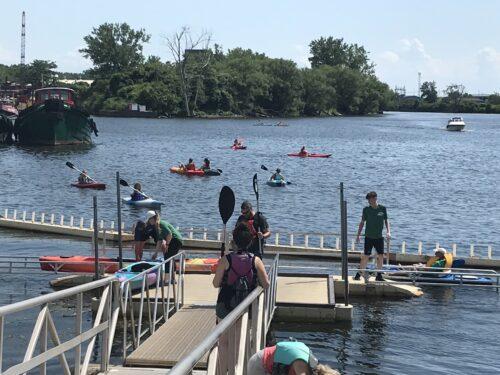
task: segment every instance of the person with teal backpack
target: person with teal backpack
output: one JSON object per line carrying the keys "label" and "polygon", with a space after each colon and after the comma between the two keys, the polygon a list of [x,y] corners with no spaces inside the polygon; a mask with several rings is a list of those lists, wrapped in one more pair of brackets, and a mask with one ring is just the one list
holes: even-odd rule
{"label": "person with teal backpack", "polygon": [[308,346],[301,342],[295,341],[282,341],[273,346],[268,347],[255,353],[249,360],[247,364],[247,375],[339,375],[339,372],[325,365],[321,365],[311,351]]}

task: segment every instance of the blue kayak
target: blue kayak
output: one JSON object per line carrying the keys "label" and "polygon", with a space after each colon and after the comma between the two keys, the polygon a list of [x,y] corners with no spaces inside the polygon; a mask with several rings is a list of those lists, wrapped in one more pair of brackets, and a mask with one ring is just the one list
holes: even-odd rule
{"label": "blue kayak", "polygon": [[[121,283],[122,283],[133,278],[139,274],[158,265],[159,263],[155,261],[141,261],[129,265],[116,272],[115,275]],[[158,269],[154,269],[146,274],[146,288],[147,288],[155,284],[157,279]],[[138,289],[142,288],[143,277],[139,277],[131,281],[131,286],[132,290]]]}
{"label": "blue kayak", "polygon": [[267,181],[266,184],[273,187],[283,187],[287,184],[285,180],[275,180],[271,179]]}
{"label": "blue kayak", "polygon": [[157,209],[161,208],[161,207],[164,203],[155,200],[150,198],[145,199],[136,201],[134,201],[129,197],[125,197],[127,198],[122,198],[122,201],[126,204],[137,207],[141,207]]}
{"label": "blue kayak", "polygon": [[[438,284],[442,283],[447,284],[465,284],[488,285],[492,285],[494,282],[493,278],[462,274],[462,275],[453,273],[453,271],[449,269],[445,269],[441,274],[425,274],[419,273],[418,268],[413,273],[402,273],[403,270],[410,271],[410,269],[393,265],[384,265],[383,268],[385,270],[384,277],[389,280],[407,282],[433,283]],[[373,268],[373,265],[368,265],[367,268]],[[455,271],[460,273],[460,269],[455,269]],[[426,269],[426,271],[431,271],[430,269]],[[481,274],[481,270],[477,271]]]}

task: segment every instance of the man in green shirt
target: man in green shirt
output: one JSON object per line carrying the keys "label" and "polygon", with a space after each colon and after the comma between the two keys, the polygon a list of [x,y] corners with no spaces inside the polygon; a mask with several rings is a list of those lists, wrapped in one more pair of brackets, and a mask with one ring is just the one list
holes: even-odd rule
{"label": "man in green shirt", "polygon": [[[363,209],[362,218],[358,228],[358,230],[356,242],[359,243],[361,233],[366,222],[364,249],[364,252],[361,256],[360,269],[366,269],[368,260],[373,248],[375,248],[377,255],[377,269],[382,269],[383,265],[384,249],[383,227],[385,222],[386,230],[386,237],[388,241],[390,238],[390,229],[386,207],[377,203],[377,193],[373,191],[366,195],[369,205]],[[382,275],[378,271],[376,278],[377,281],[383,281]],[[358,271],[354,279],[359,280],[361,276]]]}

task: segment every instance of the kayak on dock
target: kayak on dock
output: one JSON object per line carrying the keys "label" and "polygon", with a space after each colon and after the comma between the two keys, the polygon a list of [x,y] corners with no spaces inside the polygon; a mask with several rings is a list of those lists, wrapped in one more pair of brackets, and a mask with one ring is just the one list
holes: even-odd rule
{"label": "kayak on dock", "polygon": [[206,272],[215,273],[218,264],[219,258],[193,258],[191,259],[186,259],[185,264],[185,271],[194,273],[199,272]]}
{"label": "kayak on dock", "polygon": [[132,197],[124,197],[126,198],[122,198],[122,200],[125,204],[138,207],[153,208],[153,209],[158,208],[159,210],[164,203],[158,201],[151,198],[149,198],[141,200],[137,200],[135,201],[130,198]]}
{"label": "kayak on dock", "polygon": [[97,182],[93,183],[92,182],[90,183],[72,183],[71,186],[76,187],[82,189],[90,189],[105,190],[106,186],[106,184]]}
{"label": "kayak on dock", "polygon": [[[158,265],[159,263],[156,261],[141,261],[129,265],[114,273],[117,278],[121,283],[132,279],[141,273]],[[158,269],[156,269],[146,273],[146,288],[150,286],[155,284],[157,280]],[[141,289],[143,281],[143,277],[138,277],[130,282],[132,290]]]}
{"label": "kayak on dock", "polygon": [[288,156],[295,157],[300,157],[304,158],[308,157],[313,158],[329,158],[332,154],[311,153],[306,153],[304,154],[298,153],[289,153]]}
{"label": "kayak on dock", "polygon": [[[95,258],[86,256],[41,256],[39,259],[41,270],[48,271],[82,273],[95,273]],[[99,260],[99,267],[106,273],[113,273],[118,271],[118,263],[116,258],[100,257]]]}

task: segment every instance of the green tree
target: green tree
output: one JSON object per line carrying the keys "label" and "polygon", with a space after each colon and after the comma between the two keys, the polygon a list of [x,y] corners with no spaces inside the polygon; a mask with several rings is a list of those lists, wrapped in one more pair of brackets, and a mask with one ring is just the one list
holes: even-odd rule
{"label": "green tree", "polygon": [[87,46],[79,50],[85,57],[91,59],[94,65],[93,71],[99,75],[103,76],[136,67],[144,61],[143,50],[143,43],[147,43],[150,39],[150,35],[146,34],[145,29],[134,30],[126,23],[116,24],[106,23],[92,30],[91,34],[84,37],[84,40]]}
{"label": "green tree", "polygon": [[429,103],[433,103],[437,102],[438,97],[437,92],[436,85],[435,81],[427,81],[422,84],[420,89],[421,93],[421,97],[425,102]]}
{"label": "green tree", "polygon": [[445,93],[449,102],[453,105],[454,109],[456,110],[460,104],[464,96],[465,87],[463,85],[459,84],[451,84],[446,88]]}
{"label": "green tree", "polygon": [[374,74],[374,64],[369,61],[368,53],[363,47],[356,44],[349,44],[344,42],[342,38],[335,39],[331,36],[327,38],[322,37],[319,39],[311,41],[309,45],[312,57],[309,58],[312,68],[316,68],[322,65],[325,65],[347,67],[365,74]]}
{"label": "green tree", "polygon": [[314,69],[302,69],[302,81],[303,87],[302,96],[302,100],[304,104],[303,113],[308,116],[320,116],[326,114],[328,115],[336,113],[336,91],[332,82],[329,82],[327,72],[333,68],[329,66],[324,66]]}

